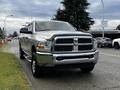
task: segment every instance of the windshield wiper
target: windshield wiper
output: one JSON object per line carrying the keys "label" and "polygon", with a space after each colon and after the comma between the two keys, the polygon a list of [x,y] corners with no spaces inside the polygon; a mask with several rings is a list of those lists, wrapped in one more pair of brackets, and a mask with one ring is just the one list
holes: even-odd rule
{"label": "windshield wiper", "polygon": [[36,31],[43,31],[50,30],[52,29],[43,29],[39,30]]}

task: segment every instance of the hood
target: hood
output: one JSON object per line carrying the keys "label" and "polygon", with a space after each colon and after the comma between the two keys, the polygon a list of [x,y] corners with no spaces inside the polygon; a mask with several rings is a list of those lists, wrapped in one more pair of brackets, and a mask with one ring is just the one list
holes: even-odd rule
{"label": "hood", "polygon": [[79,31],[80,32],[76,31],[43,31],[35,33],[35,36],[38,38],[47,39],[51,39],[57,36],[79,36],[77,35],[82,36],[90,36],[92,35],[88,33],[84,33]]}
{"label": "hood", "polygon": [[118,39],[114,39],[113,41],[120,41],[120,38],[116,38]]}

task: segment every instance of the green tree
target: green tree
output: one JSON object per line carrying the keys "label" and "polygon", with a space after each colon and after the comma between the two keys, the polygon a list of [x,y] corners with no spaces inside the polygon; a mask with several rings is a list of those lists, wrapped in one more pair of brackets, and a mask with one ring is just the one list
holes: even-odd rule
{"label": "green tree", "polygon": [[70,23],[75,27],[77,27],[75,28],[79,31],[82,29],[87,30],[85,31],[89,30],[91,24],[92,25],[94,24],[94,20],[93,22],[92,18],[89,17],[89,12],[86,11],[89,4],[87,1],[88,0],[63,0],[65,1],[61,2],[63,4],[64,8],[65,9],[58,9],[57,11],[57,15],[56,13],[55,18],[52,19],[54,20],[58,20],[65,21]]}
{"label": "green tree", "polygon": [[5,38],[5,34],[3,30],[0,28],[0,39],[4,39]]}

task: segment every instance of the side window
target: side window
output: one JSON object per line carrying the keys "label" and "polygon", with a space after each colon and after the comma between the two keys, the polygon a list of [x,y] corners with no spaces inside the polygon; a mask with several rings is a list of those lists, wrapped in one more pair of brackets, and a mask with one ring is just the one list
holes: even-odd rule
{"label": "side window", "polygon": [[33,25],[31,24],[29,25],[28,26],[28,31],[33,31]]}

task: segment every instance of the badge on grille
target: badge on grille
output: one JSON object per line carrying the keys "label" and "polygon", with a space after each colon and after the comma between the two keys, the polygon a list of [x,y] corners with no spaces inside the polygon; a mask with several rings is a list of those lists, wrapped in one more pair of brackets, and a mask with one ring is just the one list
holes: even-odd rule
{"label": "badge on grille", "polygon": [[77,46],[78,46],[78,38],[74,38],[74,45]]}

